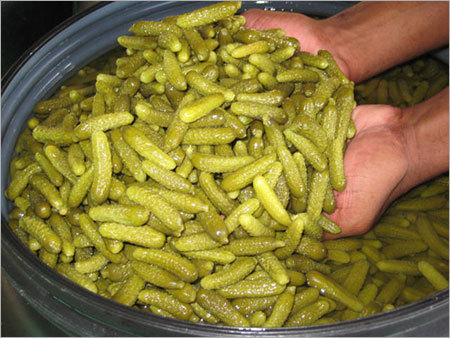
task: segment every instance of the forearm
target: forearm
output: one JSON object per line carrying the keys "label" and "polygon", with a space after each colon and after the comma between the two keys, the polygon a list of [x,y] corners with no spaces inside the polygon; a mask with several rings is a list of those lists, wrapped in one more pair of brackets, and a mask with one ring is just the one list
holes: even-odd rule
{"label": "forearm", "polygon": [[434,177],[448,170],[449,166],[449,89],[448,87],[432,98],[420,104],[414,106],[405,110],[403,116],[405,127],[405,137],[407,144],[407,148],[410,165],[407,176],[404,181],[406,188],[410,188],[418,184]]}
{"label": "forearm", "polygon": [[448,10],[448,2],[421,1],[415,2],[377,2],[368,1],[360,3],[342,12],[319,23],[323,24],[332,47],[330,51],[336,56],[340,65],[352,81],[359,82],[393,66],[399,64],[424,53],[444,45],[448,44]]}

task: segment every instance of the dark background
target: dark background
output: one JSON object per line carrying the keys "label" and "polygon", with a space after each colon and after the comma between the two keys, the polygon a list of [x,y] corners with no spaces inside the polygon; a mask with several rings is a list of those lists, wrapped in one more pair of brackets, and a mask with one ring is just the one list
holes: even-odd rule
{"label": "dark background", "polygon": [[2,78],[18,59],[23,54],[37,41],[59,24],[77,12],[82,8],[89,5],[91,2],[69,1],[1,1],[1,74]]}

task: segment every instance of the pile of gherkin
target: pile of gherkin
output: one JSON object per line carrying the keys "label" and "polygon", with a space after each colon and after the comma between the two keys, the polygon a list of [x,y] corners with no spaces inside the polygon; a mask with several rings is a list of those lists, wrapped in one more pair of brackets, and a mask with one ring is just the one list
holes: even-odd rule
{"label": "pile of gherkin", "polygon": [[[419,186],[393,204],[369,233],[359,237],[322,241],[323,230],[339,234],[340,228],[326,216],[335,210],[333,190],[345,190],[343,159],[346,141],[356,133],[350,113],[355,106],[352,83],[344,76],[328,51],[319,51],[317,55],[299,51],[299,42],[278,29],[256,31],[244,27],[245,18],[236,15],[241,2],[225,2],[157,22],[138,21],[129,29],[134,35],[118,37],[121,48],[84,67],[48,100],[37,103],[25,130],[19,137],[10,167],[11,181],[5,195],[15,203],[9,215],[9,226],[19,240],[46,264],[82,287],[118,302],[162,316],[202,323],[247,327],[272,327],[317,325],[358,318],[414,302],[448,286],[448,217],[448,175]],[[356,87],[361,101],[410,105],[432,95],[445,85],[432,60],[420,60],[411,65],[412,77],[405,66]]]}
{"label": "pile of gherkin", "polygon": [[400,107],[408,107],[429,99],[448,85],[449,79],[448,68],[432,57],[421,57],[403,65],[396,67],[355,86],[356,93],[355,98],[359,104],[388,104]]}

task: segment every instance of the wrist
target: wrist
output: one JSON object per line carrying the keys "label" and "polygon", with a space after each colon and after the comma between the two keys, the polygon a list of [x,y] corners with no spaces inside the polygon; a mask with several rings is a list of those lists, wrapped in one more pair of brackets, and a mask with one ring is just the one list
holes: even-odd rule
{"label": "wrist", "polygon": [[432,98],[422,103],[409,108],[405,108],[402,116],[403,132],[403,136],[405,140],[407,156],[409,164],[407,174],[404,180],[405,191],[421,183],[448,171],[449,165],[449,131],[448,87]]}
{"label": "wrist", "polygon": [[406,157],[408,161],[407,171],[405,176],[400,185],[399,189],[402,190],[400,194],[406,193],[409,190],[418,184],[419,184],[418,175],[420,161],[420,157],[417,151],[418,147],[418,143],[417,134],[415,128],[417,123],[411,119],[412,108],[404,108],[402,111],[401,127],[400,131],[404,140],[405,144],[405,151]]}
{"label": "wrist", "polygon": [[368,78],[394,66],[448,43],[448,2],[419,1],[415,2],[408,1],[404,2],[363,1],[321,22],[326,26],[328,31],[327,35],[334,48],[329,50],[341,60],[341,66],[351,81],[358,82]]}
{"label": "wrist", "polygon": [[322,36],[321,37],[324,49],[328,50],[333,56],[342,72],[345,74],[350,81],[355,81],[355,69],[357,68],[355,56],[351,54],[353,49],[350,45],[350,43],[353,39],[351,36],[351,32],[346,30],[341,23],[340,17],[331,17],[318,22],[318,26],[316,29],[321,32]]}

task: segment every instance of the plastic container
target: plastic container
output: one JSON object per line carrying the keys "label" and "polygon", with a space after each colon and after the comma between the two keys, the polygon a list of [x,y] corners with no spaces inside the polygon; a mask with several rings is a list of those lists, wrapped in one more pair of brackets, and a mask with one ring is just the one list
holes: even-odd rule
{"label": "plastic container", "polygon": [[[15,238],[6,223],[9,203],[2,193],[2,274],[21,296],[46,319],[68,335],[75,336],[124,336],[133,335],[156,336],[244,335],[290,336],[294,335],[321,336],[383,336],[387,335],[416,336],[448,336],[448,289],[420,301],[392,311],[357,320],[327,325],[298,328],[265,329],[255,328],[245,329],[194,323],[161,317],[125,306],[89,292],[56,273],[37,258]],[[180,14],[204,6],[205,2],[126,2],[102,3],[60,25],[18,61],[2,82],[2,168],[1,187],[4,192],[9,179],[9,163],[12,157],[15,143],[33,106],[37,101],[45,99],[81,67],[116,46],[116,38],[126,33],[132,22],[140,19],[159,20],[167,16]],[[255,7],[273,10],[295,11],[313,15],[330,16],[355,3],[352,2],[243,2],[243,9]],[[441,53],[441,59],[448,59],[448,49]]]}

